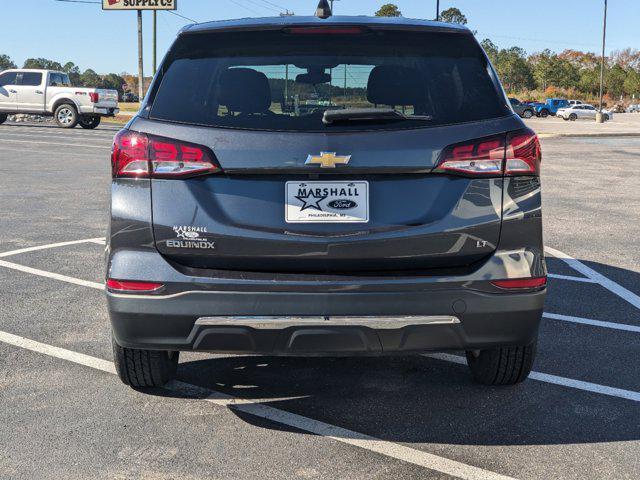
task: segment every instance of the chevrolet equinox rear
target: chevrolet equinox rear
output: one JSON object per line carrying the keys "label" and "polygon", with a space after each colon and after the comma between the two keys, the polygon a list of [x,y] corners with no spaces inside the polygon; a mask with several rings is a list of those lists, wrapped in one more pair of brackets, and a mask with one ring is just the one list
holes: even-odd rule
{"label": "chevrolet equinox rear", "polygon": [[523,381],[532,369],[546,286],[541,220],[540,147],[536,135],[515,115],[483,50],[466,27],[420,20],[356,17],[285,17],[206,23],[185,27],[169,50],[139,112],[115,138],[112,153],[112,193],[107,255],[107,294],[117,372],[124,383],[136,387],[160,386],[175,377],[180,351],[298,356],[405,355],[447,350],[464,350],[474,379],[486,385],[506,385]]}

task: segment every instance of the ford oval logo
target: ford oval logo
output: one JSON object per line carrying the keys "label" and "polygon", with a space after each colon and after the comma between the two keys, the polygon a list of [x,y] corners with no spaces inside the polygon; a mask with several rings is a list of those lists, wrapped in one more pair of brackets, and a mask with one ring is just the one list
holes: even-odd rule
{"label": "ford oval logo", "polygon": [[357,203],[354,201],[347,199],[336,199],[336,200],[329,201],[327,205],[331,208],[341,210],[351,209],[357,207]]}

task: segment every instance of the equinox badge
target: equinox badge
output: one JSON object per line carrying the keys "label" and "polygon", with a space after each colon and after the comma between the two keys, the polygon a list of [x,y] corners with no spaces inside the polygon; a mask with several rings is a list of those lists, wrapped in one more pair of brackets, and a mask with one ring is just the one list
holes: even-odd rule
{"label": "equinox badge", "polygon": [[352,155],[341,156],[336,154],[336,152],[321,152],[320,155],[309,155],[305,161],[305,165],[318,165],[322,168],[334,168],[338,165],[347,165]]}

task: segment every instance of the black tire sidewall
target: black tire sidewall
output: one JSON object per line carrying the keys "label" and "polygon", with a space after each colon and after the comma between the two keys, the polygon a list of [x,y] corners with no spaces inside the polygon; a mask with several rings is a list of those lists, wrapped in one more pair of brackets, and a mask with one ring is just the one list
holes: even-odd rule
{"label": "black tire sidewall", "polygon": [[570,114],[569,119],[571,121],[575,121],[577,119],[577,115],[574,113],[575,114]]}
{"label": "black tire sidewall", "polygon": [[[99,116],[93,116],[89,117],[80,117],[78,123],[82,128],[87,129],[94,129],[99,125],[101,121],[101,117]],[[87,122],[88,123],[83,123],[83,122],[86,118]]]}
{"label": "black tire sidewall", "polygon": [[[54,119],[57,125],[62,128],[74,128],[78,123],[79,119],[79,115],[77,110],[75,106],[71,104],[66,103],[58,106],[54,113]],[[59,112],[66,108],[72,112],[73,116],[71,123],[67,124],[61,123],[58,119]]]}
{"label": "black tire sidewall", "polygon": [[8,114],[0,113],[0,124],[4,123],[7,119],[8,118]]}
{"label": "black tire sidewall", "polygon": [[533,112],[530,110],[525,110],[523,113],[523,118],[532,118],[533,116]]}

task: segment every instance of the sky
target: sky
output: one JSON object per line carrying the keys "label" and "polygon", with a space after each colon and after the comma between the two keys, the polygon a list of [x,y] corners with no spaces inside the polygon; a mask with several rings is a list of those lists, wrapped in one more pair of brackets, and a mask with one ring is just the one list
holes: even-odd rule
{"label": "sky", "polygon": [[[20,67],[28,57],[45,57],[63,64],[71,60],[83,70],[90,67],[99,73],[137,73],[137,22],[135,12],[119,11],[102,12],[100,4],[63,2],[52,0],[0,0],[2,27],[0,31],[0,54],[8,54]],[[601,47],[603,0],[440,0],[441,10],[455,5],[468,17],[470,27],[480,39],[489,38],[500,47],[520,46],[530,53],[547,48],[558,52],[568,48],[598,52]],[[285,9],[300,15],[313,14],[318,0],[177,0],[178,14],[199,21],[252,17],[276,16]],[[640,0],[609,0],[607,42],[607,52],[628,47],[640,49]],[[333,13],[344,15],[371,15],[384,3],[396,3],[405,17],[434,19],[436,0],[335,0]],[[158,12],[158,60],[162,58],[181,27],[191,22],[169,12]],[[143,12],[145,74],[151,74],[151,12]]]}

